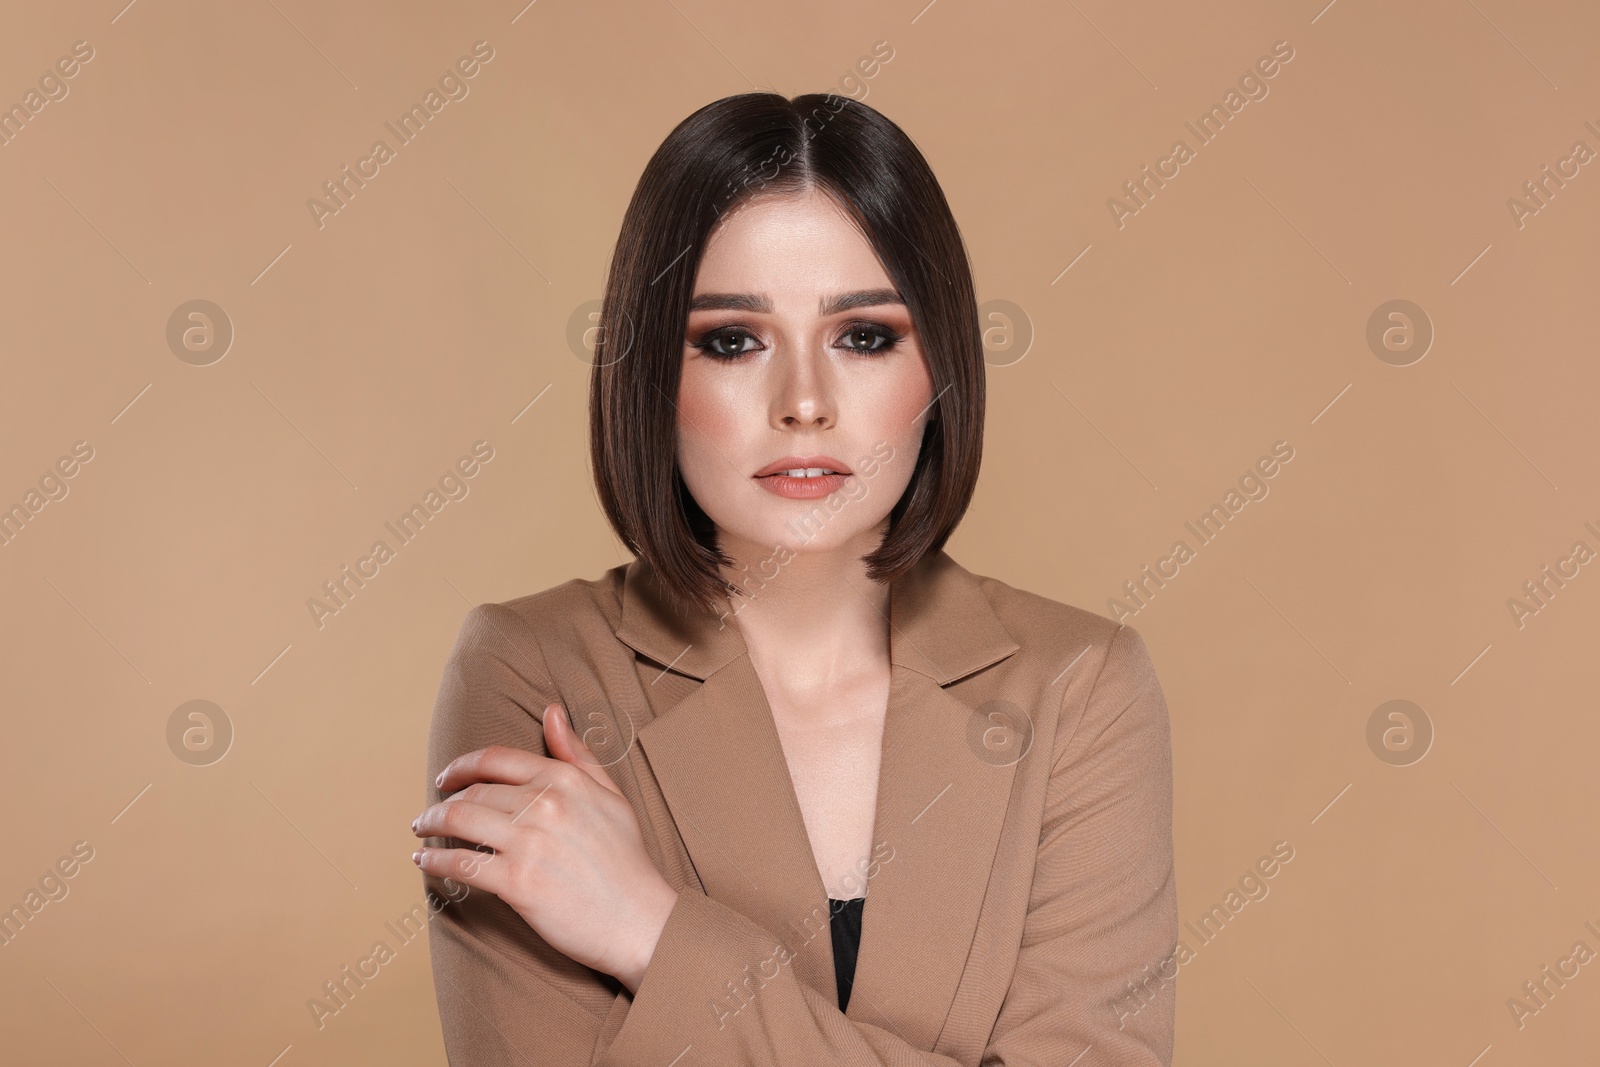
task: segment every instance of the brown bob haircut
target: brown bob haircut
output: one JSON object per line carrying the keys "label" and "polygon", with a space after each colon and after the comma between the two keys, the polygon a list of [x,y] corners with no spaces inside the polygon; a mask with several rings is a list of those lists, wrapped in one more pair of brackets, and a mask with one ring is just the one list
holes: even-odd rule
{"label": "brown bob haircut", "polygon": [[864,560],[873,581],[889,581],[944,545],[973,498],[981,458],[985,396],[983,344],[969,262],[960,233],[940,187],[919,149],[898,126],[869,105],[830,93],[795,96],[753,91],[717,100],[695,111],[670,132],[645,166],[620,227],[602,302],[590,393],[590,452],[599,499],[611,525],[628,548],[650,565],[673,600],[716,611],[719,597],[743,592],[723,578],[718,565],[734,566],[717,544],[715,527],[686,488],[677,464],[677,405],[689,308],[701,258],[714,227],[729,210],[755,195],[792,194],[819,189],[836,200],[862,231],[906,304],[928,362],[935,398],[910,482],[891,512],[888,534]]}

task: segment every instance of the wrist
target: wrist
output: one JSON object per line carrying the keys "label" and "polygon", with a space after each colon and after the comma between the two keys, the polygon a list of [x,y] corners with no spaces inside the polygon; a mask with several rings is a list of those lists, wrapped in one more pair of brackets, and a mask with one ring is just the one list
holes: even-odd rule
{"label": "wrist", "polygon": [[637,994],[666,924],[678,900],[678,892],[663,880],[656,886],[648,918],[641,929],[641,933],[630,965],[624,968],[624,973],[613,975],[633,994]]}

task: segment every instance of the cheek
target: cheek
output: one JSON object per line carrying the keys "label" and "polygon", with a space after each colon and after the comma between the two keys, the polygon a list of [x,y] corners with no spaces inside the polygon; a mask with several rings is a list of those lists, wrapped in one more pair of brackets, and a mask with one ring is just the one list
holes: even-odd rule
{"label": "cheek", "polygon": [[714,376],[700,374],[686,366],[681,378],[677,400],[680,417],[700,423],[726,418],[728,410],[726,383],[717,381]]}
{"label": "cheek", "polygon": [[722,454],[732,454],[741,436],[741,411],[748,407],[748,398],[741,397],[730,376],[703,375],[694,373],[686,366],[677,400],[678,417],[677,424],[680,462],[686,471],[709,469],[704,461]]}
{"label": "cheek", "polygon": [[880,427],[880,435],[898,448],[902,446],[914,446],[921,440],[921,426],[931,413],[932,385],[924,360],[920,358],[914,362],[908,361],[901,372],[886,379],[872,407],[878,413],[876,419]]}

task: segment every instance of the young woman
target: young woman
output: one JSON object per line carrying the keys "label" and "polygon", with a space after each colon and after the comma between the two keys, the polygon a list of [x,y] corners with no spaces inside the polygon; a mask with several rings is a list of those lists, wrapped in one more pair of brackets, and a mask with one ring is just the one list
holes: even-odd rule
{"label": "young woman", "polygon": [[1177,936],[1168,712],[1145,644],[1133,628],[966,571],[942,549],[973,495],[982,447],[985,363],[969,263],[941,189],[911,139],[873,108],[839,96],[748,93],[711,103],[681,122],[650,159],[624,218],[604,297],[591,392],[591,453],[601,505],[635,562],[467,614],[443,675],[429,744],[429,804],[413,828],[429,844],[415,855],[436,908],[430,940],[445,1043],[453,1063],[591,1066],[992,1064],[1169,1064],[1173,1040]]}

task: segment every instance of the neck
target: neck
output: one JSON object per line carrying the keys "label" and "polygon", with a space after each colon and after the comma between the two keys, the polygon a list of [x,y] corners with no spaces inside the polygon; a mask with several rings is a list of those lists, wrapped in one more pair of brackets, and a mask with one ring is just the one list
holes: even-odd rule
{"label": "neck", "polygon": [[862,542],[824,550],[791,550],[772,560],[772,553],[751,547],[723,544],[730,558],[749,569],[723,568],[723,575],[747,593],[729,597],[729,624],[738,627],[762,680],[790,693],[822,692],[852,678],[888,668],[890,585],[869,580],[861,557],[881,539],[882,531],[871,531]]}

